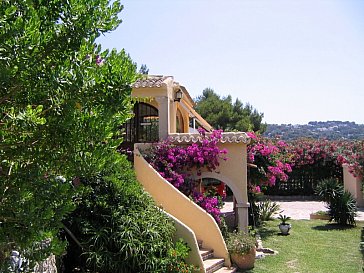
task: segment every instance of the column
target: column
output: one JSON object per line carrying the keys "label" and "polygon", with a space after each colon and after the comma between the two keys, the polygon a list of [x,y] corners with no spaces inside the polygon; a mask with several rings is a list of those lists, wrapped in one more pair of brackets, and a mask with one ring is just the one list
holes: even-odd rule
{"label": "column", "polygon": [[170,131],[169,130],[170,127],[169,116],[170,107],[169,98],[165,96],[161,97],[155,97],[156,102],[157,100],[158,105],[159,125],[159,139],[162,140],[166,139],[168,136]]}
{"label": "column", "polygon": [[250,206],[250,204],[248,203],[238,203],[237,202],[236,207],[238,218],[238,229],[245,232],[248,232],[248,209]]}

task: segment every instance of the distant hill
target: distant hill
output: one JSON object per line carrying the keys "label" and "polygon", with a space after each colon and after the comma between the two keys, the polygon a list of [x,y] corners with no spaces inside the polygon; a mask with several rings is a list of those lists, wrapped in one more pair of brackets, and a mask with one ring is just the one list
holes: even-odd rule
{"label": "distant hill", "polygon": [[283,140],[292,140],[303,137],[308,137],[316,139],[322,138],[332,140],[342,139],[357,140],[364,140],[364,124],[357,124],[354,122],[344,121],[346,122],[338,121],[328,121],[324,122],[312,121],[307,124],[303,125],[283,124],[280,125],[276,124],[268,124],[267,129],[263,136],[274,138],[279,137]]}

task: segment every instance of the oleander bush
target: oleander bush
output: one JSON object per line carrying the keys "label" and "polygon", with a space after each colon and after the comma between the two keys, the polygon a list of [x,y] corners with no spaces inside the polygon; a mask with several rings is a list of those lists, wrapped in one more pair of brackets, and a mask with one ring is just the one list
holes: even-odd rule
{"label": "oleander bush", "polygon": [[[98,0],[78,1],[53,0],[44,1],[2,0],[0,4],[0,173],[0,267],[6,267],[11,251],[16,250],[26,257],[32,266],[52,253],[58,255],[63,253],[65,245],[57,236],[62,227],[62,221],[75,207],[72,201],[75,191],[71,183],[79,177],[92,177],[104,169],[120,144],[118,127],[129,118],[132,107],[131,98],[131,84],[136,78],[136,66],[125,51],[102,50],[96,41],[97,37],[115,29],[121,21],[117,15],[123,8],[119,1]],[[48,245],[39,246],[43,241],[49,241]]]}
{"label": "oleander bush", "polygon": [[[105,171],[94,177],[80,179],[80,193],[75,197],[76,209],[68,218],[65,225],[77,240],[66,234],[69,244],[64,262],[67,272],[71,272],[75,268],[80,268],[85,271],[109,273],[114,272],[168,272],[166,268],[169,253],[174,247],[172,240],[175,229],[168,217],[160,208],[156,207],[150,196],[144,191],[136,179],[129,163],[124,160],[119,162],[120,166]],[[179,262],[184,261],[177,257]]]}

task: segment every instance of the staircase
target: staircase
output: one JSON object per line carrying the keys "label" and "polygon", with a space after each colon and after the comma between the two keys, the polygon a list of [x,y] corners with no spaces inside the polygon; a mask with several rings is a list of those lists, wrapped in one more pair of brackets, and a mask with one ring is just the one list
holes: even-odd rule
{"label": "staircase", "polygon": [[[146,191],[152,196],[154,200],[169,216],[174,222],[176,229],[175,238],[183,238],[187,244],[191,247],[191,251],[186,263],[197,265],[200,269],[199,273],[232,273],[236,272],[236,268],[230,267],[231,263],[228,251],[220,231],[214,219],[200,207],[193,202],[157,173],[148,163],[139,152],[139,148],[148,148],[143,144],[139,144],[135,146],[134,157],[134,166],[138,180],[143,186]],[[198,244],[197,238],[204,240],[205,249],[203,248],[202,243]]]}
{"label": "staircase", "polygon": [[203,241],[202,240],[198,240],[199,250],[199,254],[201,255],[203,262],[204,268],[206,273],[214,273],[212,272],[219,273],[234,273],[236,272],[236,268],[232,267],[229,268],[224,266],[224,259],[222,258],[218,258],[214,257],[214,251],[210,249],[204,249],[202,245],[203,245]]}

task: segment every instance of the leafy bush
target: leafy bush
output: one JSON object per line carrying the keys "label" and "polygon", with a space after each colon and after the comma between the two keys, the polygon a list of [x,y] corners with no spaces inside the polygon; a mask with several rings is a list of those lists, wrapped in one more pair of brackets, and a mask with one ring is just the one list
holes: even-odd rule
{"label": "leafy bush", "polygon": [[65,224],[78,240],[79,244],[68,236],[69,244],[67,256],[64,261],[68,273],[78,265],[84,270],[107,273],[116,272],[166,272],[166,260],[168,256],[168,251],[173,248],[172,238],[175,230],[169,219],[154,203],[149,195],[143,191],[141,186],[136,180],[130,165],[126,160],[122,160],[119,167],[111,168],[94,177],[86,179],[81,179],[80,192],[75,199],[77,206],[76,210],[69,217]]}
{"label": "leafy bush", "polygon": [[357,216],[357,211],[356,202],[354,198],[351,193],[345,190],[342,195],[335,198],[329,203],[329,214],[331,219],[339,224],[344,225],[354,225],[356,224],[355,219],[356,214]]}
{"label": "leafy bush", "polygon": [[357,213],[356,201],[355,200],[351,193],[345,190],[343,184],[335,179],[325,179],[320,181],[316,189],[316,193],[322,200],[328,204],[329,213],[330,217],[330,221],[334,221],[342,225],[355,225],[355,217]]}
{"label": "leafy bush", "polygon": [[[11,250],[17,250],[33,262],[42,259],[51,253],[59,254],[64,251],[64,244],[56,239],[65,216],[73,210],[72,199],[74,190],[70,183],[76,177],[91,177],[103,170],[111,154],[120,143],[118,126],[127,120],[130,115],[131,105],[131,83],[136,79],[136,66],[124,51],[102,51],[95,41],[97,37],[116,28],[121,21],[117,16],[123,7],[119,1],[98,0],[78,1],[66,1],[62,0],[42,1],[5,0],[0,2],[0,184],[0,267],[6,261]],[[46,239],[50,241],[49,247],[40,250],[39,244]],[[66,184],[55,180],[59,176],[66,178]]]}
{"label": "leafy bush", "polygon": [[322,201],[329,203],[333,200],[337,198],[342,195],[344,191],[344,187],[343,186],[339,181],[335,179],[329,178],[330,179],[325,179],[320,181],[317,186],[315,190],[315,193],[320,197]]}
{"label": "leafy bush", "polygon": [[168,256],[166,260],[166,272],[169,273],[177,273],[181,272],[186,273],[190,273],[194,272],[199,269],[198,268],[198,267],[191,265],[187,264],[185,261],[191,249],[190,248],[182,239],[180,239],[175,243],[175,247],[169,250],[168,252]]}

